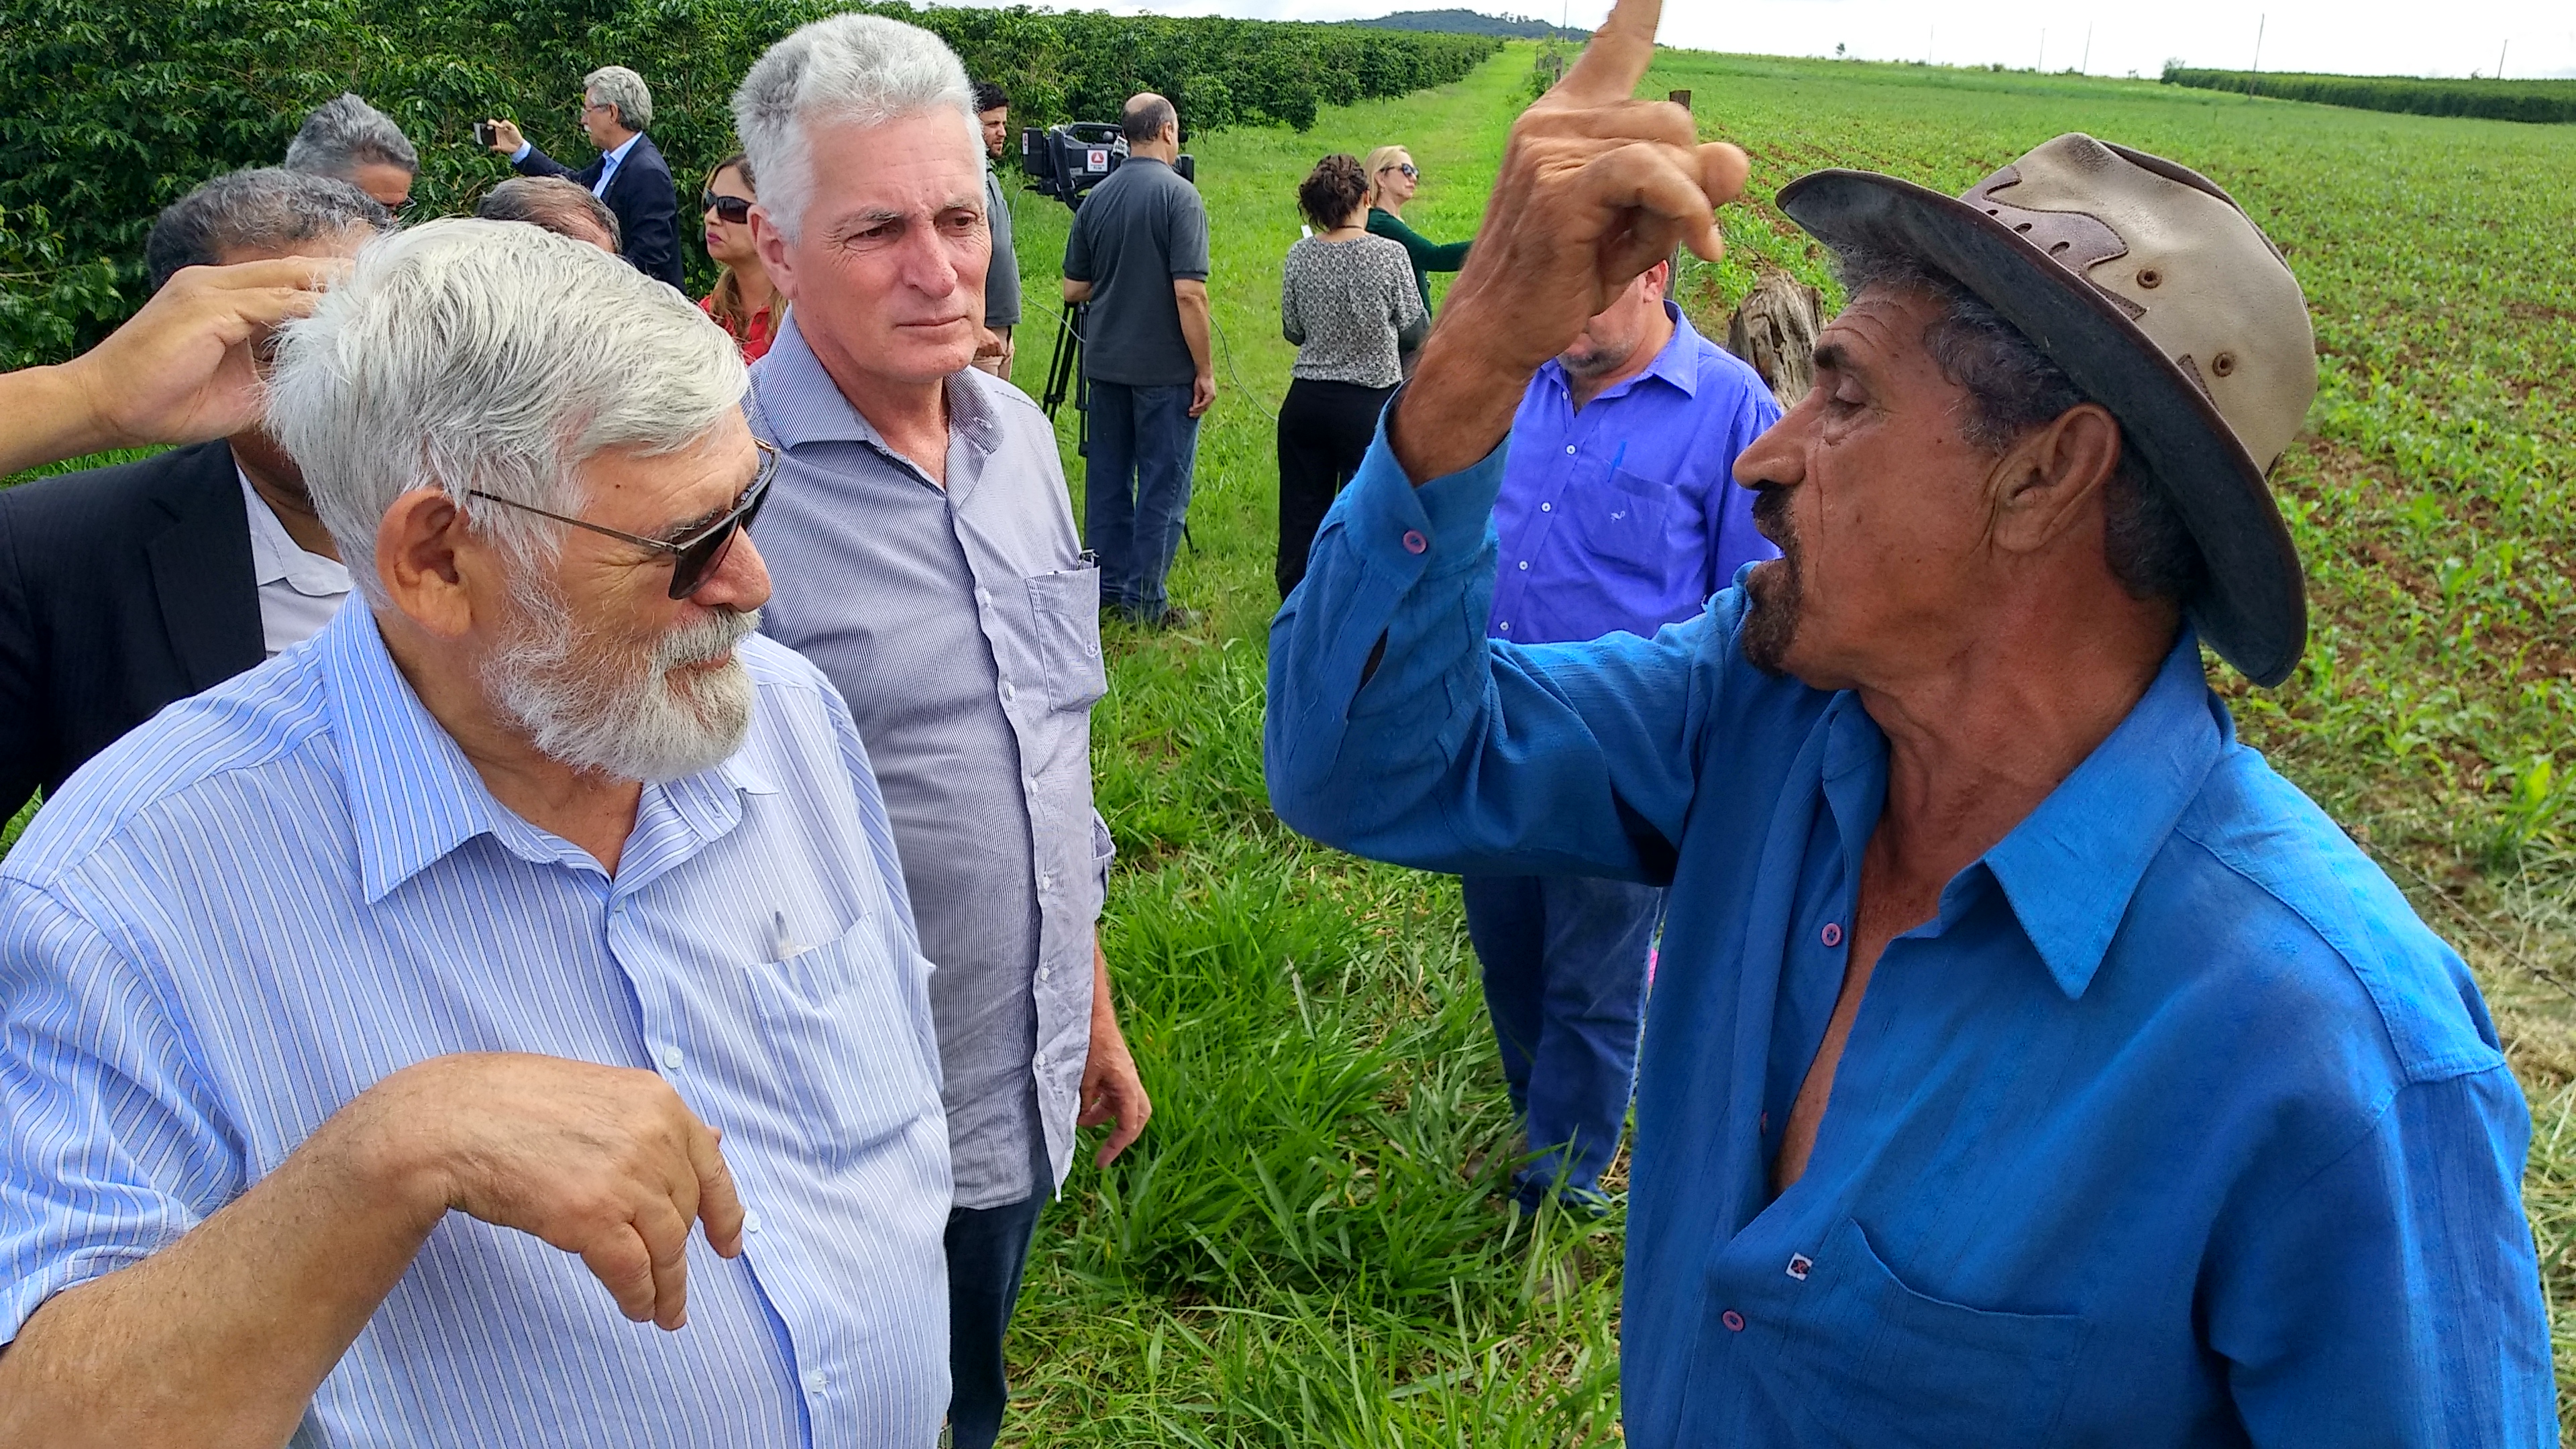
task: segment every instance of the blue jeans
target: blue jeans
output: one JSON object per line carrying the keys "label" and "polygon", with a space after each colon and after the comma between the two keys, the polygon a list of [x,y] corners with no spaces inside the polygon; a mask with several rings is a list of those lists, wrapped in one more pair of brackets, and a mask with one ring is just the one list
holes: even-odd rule
{"label": "blue jeans", "polygon": [[1469,934],[1483,969],[1483,980],[1512,1104],[1539,1154],[1515,1183],[1520,1200],[1534,1207],[1562,1178],[1565,1192],[1592,1193],[1616,1152],[1630,1100],[1644,1003],[1647,953],[1662,903],[1662,890],[1623,882],[1569,877],[1467,877],[1462,881]]}
{"label": "blue jeans", "polygon": [[1090,436],[1086,484],[1085,535],[1101,566],[1101,601],[1140,621],[1158,621],[1170,604],[1165,582],[1178,549],[1192,487],[1198,420],[1188,415],[1192,385],[1137,387],[1095,380],[1090,382]]}
{"label": "blue jeans", "polygon": [[1051,1174],[1041,1145],[1033,1150],[1035,1179],[1028,1199],[985,1209],[952,1208],[944,1234],[950,1297],[952,1400],[949,1410],[950,1442],[958,1449],[991,1449],[997,1438],[1008,1397],[1003,1347],[1006,1330],[1017,1300],[1039,1217],[1051,1193]]}

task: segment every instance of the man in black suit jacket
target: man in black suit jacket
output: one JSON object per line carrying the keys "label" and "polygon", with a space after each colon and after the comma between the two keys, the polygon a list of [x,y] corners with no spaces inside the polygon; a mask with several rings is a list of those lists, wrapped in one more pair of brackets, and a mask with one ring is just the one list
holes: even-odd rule
{"label": "man in black suit jacket", "polygon": [[[219,684],[319,628],[348,586],[291,459],[257,427],[129,464],[55,476],[0,490],[0,820],[15,814],[37,787],[51,794],[86,760],[171,702]],[[349,182],[264,167],[217,177],[163,210],[146,243],[154,290],[182,268],[286,256],[347,256],[393,223],[389,213]]]}
{"label": "man in black suit jacket", "polygon": [[649,90],[639,74],[623,66],[606,66],[585,76],[580,120],[586,135],[602,154],[589,166],[576,171],[549,157],[526,140],[513,121],[489,120],[492,150],[507,157],[521,174],[564,177],[593,191],[617,217],[621,255],[639,270],[679,289],[683,281],[677,226],[677,196],[671,170],[650,138],[643,134],[653,114]]}

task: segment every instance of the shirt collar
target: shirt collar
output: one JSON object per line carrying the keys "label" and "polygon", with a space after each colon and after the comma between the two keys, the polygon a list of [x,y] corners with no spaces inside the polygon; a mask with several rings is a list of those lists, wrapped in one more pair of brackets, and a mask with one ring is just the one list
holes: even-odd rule
{"label": "shirt collar", "polygon": [[643,136],[643,132],[637,132],[613,149],[604,153],[604,162],[603,171],[619,166]]}
{"label": "shirt collar", "polygon": [[351,579],[345,566],[339,561],[304,550],[289,533],[237,462],[236,470],[243,492],[256,586],[283,582],[299,595],[323,599],[343,597],[351,591]]}
{"label": "shirt collar", "polygon": [[[896,456],[873,425],[847,400],[804,338],[797,312],[791,307],[777,327],[770,349],[753,370],[756,426],[785,453],[816,442],[858,442],[891,458]],[[982,390],[986,376],[969,367],[951,375],[947,381],[952,444],[961,438],[980,454],[988,455],[998,448],[1002,439],[1000,418]],[[962,497],[964,479],[952,468],[951,497]]]}
{"label": "shirt collar", "polygon": [[[1702,339],[1678,306],[1668,299],[1661,303],[1674,330],[1651,364],[1643,371],[1612,386],[1591,400],[1595,404],[1624,394],[1651,378],[1660,379],[1681,391],[1687,397],[1696,397],[1698,379],[1698,354]],[[1561,364],[1552,358],[1541,367],[1539,375],[1570,397],[1570,387]]]}
{"label": "shirt collar", "polygon": [[[568,844],[528,824],[495,798],[452,738],[422,704],[383,643],[372,609],[361,604],[341,609],[317,637],[355,837],[364,900],[373,906],[414,876],[478,835],[490,833],[509,851],[533,863],[575,865],[588,858]],[[647,785],[639,809],[639,827],[648,811],[674,811],[702,841],[714,840],[740,820],[739,793],[776,794],[777,783],[751,759],[748,746],[720,765],[666,785]]]}
{"label": "shirt collar", "polygon": [[2209,695],[2195,632],[2185,629],[2144,695],[2107,739],[2029,815],[1983,857],[2032,943],[2067,997],[2081,997],[2095,974],[2151,861],[2166,842],[2232,735],[2222,707]]}

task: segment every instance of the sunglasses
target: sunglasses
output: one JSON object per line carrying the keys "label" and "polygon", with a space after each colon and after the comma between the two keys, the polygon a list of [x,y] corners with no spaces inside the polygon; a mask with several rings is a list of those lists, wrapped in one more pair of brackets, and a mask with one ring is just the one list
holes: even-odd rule
{"label": "sunglasses", "polygon": [[1400,163],[1380,168],[1380,173],[1391,170],[1399,172],[1408,178],[1418,179],[1419,173],[1415,165],[1411,163]]}
{"label": "sunglasses", "polygon": [[761,456],[756,477],[727,512],[685,538],[674,540],[652,539],[545,510],[480,490],[470,490],[468,495],[602,534],[653,552],[671,554],[674,563],[669,598],[686,600],[699,590],[724,562],[736,537],[751,526],[766,499],[779,464],[779,454],[771,444],[754,439]]}
{"label": "sunglasses", "polygon": [[714,214],[719,220],[732,225],[742,225],[747,223],[749,213],[754,203],[750,199],[708,192],[702,194],[702,211]]}

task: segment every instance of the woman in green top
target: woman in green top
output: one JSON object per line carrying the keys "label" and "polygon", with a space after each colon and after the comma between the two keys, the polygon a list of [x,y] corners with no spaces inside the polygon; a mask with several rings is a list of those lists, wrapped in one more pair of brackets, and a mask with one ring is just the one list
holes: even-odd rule
{"label": "woman in green top", "polygon": [[1366,224],[1368,233],[1395,241],[1407,250],[1425,309],[1429,309],[1428,273],[1435,271],[1456,272],[1463,266],[1471,242],[1466,240],[1445,244],[1435,243],[1417,233],[1401,219],[1401,211],[1418,190],[1419,173],[1405,147],[1379,146],[1368,155],[1366,166],[1370,179],[1370,207]]}

